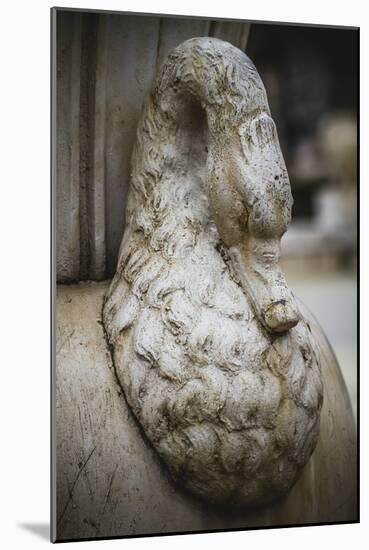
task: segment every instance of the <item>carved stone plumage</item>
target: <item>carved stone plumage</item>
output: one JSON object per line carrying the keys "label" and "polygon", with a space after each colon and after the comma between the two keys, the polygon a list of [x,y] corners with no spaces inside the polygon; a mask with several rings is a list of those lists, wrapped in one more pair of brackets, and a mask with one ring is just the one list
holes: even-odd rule
{"label": "carved stone plumage", "polygon": [[145,104],[132,161],[132,174],[127,209],[127,224],[121,246],[117,270],[104,303],[103,320],[112,351],[115,372],[129,404],[143,430],[177,482],[196,495],[218,505],[254,506],[275,500],[292,486],[317,444],[322,396],[319,356],[307,324],[301,316],[279,266],[280,240],[290,221],[292,201],[289,180],[262,82],[249,57],[230,44],[213,38],[198,38],[185,41],[169,55]]}

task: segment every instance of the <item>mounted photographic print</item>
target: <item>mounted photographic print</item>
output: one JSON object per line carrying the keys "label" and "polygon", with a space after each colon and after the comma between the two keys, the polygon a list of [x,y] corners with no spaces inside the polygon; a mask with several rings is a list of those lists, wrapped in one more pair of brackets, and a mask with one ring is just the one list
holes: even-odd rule
{"label": "mounted photographic print", "polygon": [[52,12],[53,322],[52,401],[52,541],[64,541],[358,522],[357,457],[357,138],[358,28],[314,26],[53,8]]}

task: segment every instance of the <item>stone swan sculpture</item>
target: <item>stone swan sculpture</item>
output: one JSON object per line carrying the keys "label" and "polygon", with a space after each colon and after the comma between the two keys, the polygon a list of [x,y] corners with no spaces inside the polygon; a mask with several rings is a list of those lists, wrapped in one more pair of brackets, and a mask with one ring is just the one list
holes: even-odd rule
{"label": "stone swan sculpture", "polygon": [[113,358],[115,372],[128,403],[145,434],[169,470],[174,480],[193,494],[211,503],[239,507],[255,506],[276,500],[292,487],[317,444],[323,394],[319,356],[308,325],[301,316],[279,265],[280,241],[290,222],[292,201],[289,180],[262,82],[250,58],[230,44],[213,38],[194,38],[178,46],[168,57],[145,104],[134,151],[126,223],[116,273],[104,302],[103,321]]}

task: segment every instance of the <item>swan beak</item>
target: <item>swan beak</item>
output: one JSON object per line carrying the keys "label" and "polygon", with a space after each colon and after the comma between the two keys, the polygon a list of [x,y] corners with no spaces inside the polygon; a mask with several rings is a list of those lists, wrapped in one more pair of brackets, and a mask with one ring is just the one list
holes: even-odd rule
{"label": "swan beak", "polygon": [[[278,265],[277,254],[274,259],[269,259],[265,264],[265,255],[262,249],[260,254],[254,254],[249,252],[246,246],[234,246],[229,249],[233,267],[238,278],[245,292],[248,297],[256,315],[267,331],[271,333],[283,333],[288,331],[297,325],[300,320],[300,314],[293,295],[288,286],[284,276]],[[269,242],[268,250],[273,250]],[[264,257],[264,262],[259,260]]]}
{"label": "swan beak", "polygon": [[273,303],[265,310],[261,314],[264,326],[269,332],[276,333],[282,333],[288,331],[298,324],[300,317],[298,310],[293,305],[290,301],[284,300],[280,300]]}

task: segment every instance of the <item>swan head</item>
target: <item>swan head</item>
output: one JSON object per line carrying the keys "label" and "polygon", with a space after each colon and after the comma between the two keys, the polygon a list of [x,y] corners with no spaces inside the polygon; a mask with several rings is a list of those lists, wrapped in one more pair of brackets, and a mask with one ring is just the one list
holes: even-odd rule
{"label": "swan head", "polygon": [[236,274],[243,288],[250,300],[256,315],[266,330],[271,333],[284,333],[298,324],[300,315],[294,298],[280,266],[281,238],[287,230],[291,220],[292,197],[288,175],[280,147],[274,122],[270,115],[266,104],[264,109],[254,114],[247,115],[237,127],[232,129],[224,140],[218,134],[212,141],[208,161],[208,190],[211,209],[221,238],[229,250]]}

